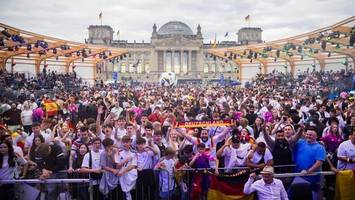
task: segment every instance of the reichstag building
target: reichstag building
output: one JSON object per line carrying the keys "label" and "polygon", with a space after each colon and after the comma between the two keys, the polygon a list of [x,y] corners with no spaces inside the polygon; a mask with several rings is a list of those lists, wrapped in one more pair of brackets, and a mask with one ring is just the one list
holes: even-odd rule
{"label": "reichstag building", "polygon": [[238,67],[235,63],[219,59],[214,56],[207,54],[207,49],[215,47],[226,47],[244,44],[261,43],[261,28],[243,28],[238,31],[238,42],[234,41],[214,42],[204,43],[202,29],[199,24],[194,30],[184,23],[179,21],[171,21],[159,27],[153,24],[150,42],[139,41],[129,42],[125,40],[114,40],[113,36],[115,32],[110,26],[104,25],[89,25],[89,37],[85,40],[87,44],[93,44],[127,49],[129,53],[124,56],[120,56],[118,59],[106,64],[104,72],[99,77],[105,80],[109,80],[113,78],[113,72],[117,72],[119,80],[131,79],[145,81],[157,81],[163,72],[174,72],[180,82],[188,81],[217,80],[222,76],[226,79],[236,79],[235,73],[238,71]]}

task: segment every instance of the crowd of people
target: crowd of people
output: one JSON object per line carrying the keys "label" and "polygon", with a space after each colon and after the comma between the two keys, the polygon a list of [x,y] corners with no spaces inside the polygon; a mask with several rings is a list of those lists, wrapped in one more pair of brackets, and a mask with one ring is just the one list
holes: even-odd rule
{"label": "crowd of people", "polygon": [[24,73],[17,72],[11,73],[6,71],[0,70],[0,88],[2,91],[6,91],[8,95],[2,95],[5,96],[9,96],[13,98],[20,97],[22,102],[27,99],[25,98],[31,94],[38,95],[38,91],[49,90],[47,91],[58,90],[63,90],[68,89],[72,90],[79,87],[84,84],[82,79],[76,75],[75,69],[72,73],[60,73],[44,68],[43,72],[35,76]]}
{"label": "crowd of people", "polygon": [[[244,88],[235,86],[227,87],[182,84],[175,87],[161,87],[156,84],[143,83],[135,86],[121,84],[117,87],[102,84],[77,91],[63,90],[39,96],[29,93],[20,98],[10,98],[3,96],[0,102],[1,125],[0,132],[0,180],[27,179],[59,179],[68,177],[81,178],[90,178],[93,182],[94,199],[168,199],[172,198],[189,199],[207,199],[209,184],[209,173],[218,176],[237,173],[241,169],[249,169],[251,173],[244,186],[244,194],[257,193],[259,199],[287,199],[297,195],[292,189],[292,179],[287,178],[280,180],[273,178],[274,173],[298,172],[307,175],[324,170],[336,172],[346,169],[355,170],[355,107],[352,89],[353,71],[340,71],[303,73],[297,78],[275,72],[258,76]],[[88,199],[88,185],[83,184],[72,188],[61,189],[53,185],[48,185],[39,189],[46,192],[48,199],[55,199],[62,192],[69,192],[74,199]],[[334,189],[334,176],[326,177],[325,184],[321,184],[320,176],[306,176],[302,178],[308,182],[314,200],[324,188],[324,195],[330,198]],[[32,82],[21,75],[2,72],[2,84],[13,86],[13,90],[21,90],[32,91],[26,83]],[[67,80],[75,76],[47,73],[36,79],[39,87],[43,87],[39,81],[44,79],[46,83]],[[192,128],[176,125],[185,122],[209,122],[222,120],[230,124],[219,126],[208,125]],[[16,197],[14,184],[0,185],[1,194],[8,200]],[[257,175],[253,172],[261,173],[263,179],[255,181]],[[329,94],[337,92],[338,97],[330,98]],[[208,169],[197,171],[190,169]]]}

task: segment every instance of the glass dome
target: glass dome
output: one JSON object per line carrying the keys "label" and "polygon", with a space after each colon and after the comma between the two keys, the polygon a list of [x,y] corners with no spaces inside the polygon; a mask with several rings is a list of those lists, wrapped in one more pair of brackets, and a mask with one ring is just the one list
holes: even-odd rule
{"label": "glass dome", "polygon": [[193,35],[193,33],[190,27],[184,23],[177,21],[172,21],[165,24],[158,30],[158,34],[161,35],[176,34],[189,35]]}

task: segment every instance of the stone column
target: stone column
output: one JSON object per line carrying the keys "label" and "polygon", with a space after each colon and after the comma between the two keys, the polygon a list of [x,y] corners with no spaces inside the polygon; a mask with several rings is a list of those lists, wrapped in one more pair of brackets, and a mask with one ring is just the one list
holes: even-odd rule
{"label": "stone column", "polygon": [[[166,69],[166,63],[167,65],[166,60],[166,52],[164,49],[163,54],[163,71],[167,70]],[[159,73],[162,73],[159,71],[158,69]],[[158,63],[159,63],[159,62],[158,61]],[[158,68],[159,70],[159,67]]]}
{"label": "stone column", "polygon": [[171,65],[171,71],[174,72],[175,72],[175,61],[174,57],[175,59],[175,54],[174,50],[170,51],[172,52],[171,55],[171,62],[172,60]]}
{"label": "stone column", "polygon": [[145,51],[142,52],[142,57],[139,64],[141,65],[141,69],[143,74],[145,73]]}
{"label": "stone column", "polygon": [[190,50],[188,50],[188,72],[191,73],[192,68],[191,64],[192,66],[192,59],[191,61],[192,55],[192,51]]}
{"label": "stone column", "polygon": [[180,73],[184,74],[182,73],[184,73],[183,66],[183,52],[184,52],[182,48],[180,51]]}

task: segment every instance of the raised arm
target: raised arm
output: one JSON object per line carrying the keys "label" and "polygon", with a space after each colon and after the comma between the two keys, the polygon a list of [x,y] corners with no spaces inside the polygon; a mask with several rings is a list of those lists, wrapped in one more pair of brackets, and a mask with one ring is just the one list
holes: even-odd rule
{"label": "raised arm", "polygon": [[226,127],[228,128],[224,128],[223,132],[220,134],[216,135],[212,137],[213,143],[216,144],[221,138],[225,138],[227,134],[231,132],[232,131],[232,127]]}
{"label": "raised arm", "polygon": [[101,104],[98,108],[97,112],[96,127],[96,133],[98,136],[101,132],[101,117],[103,113],[104,112],[103,107]]}
{"label": "raised arm", "polygon": [[216,156],[217,157],[222,157],[223,155],[224,149],[227,147],[229,147],[231,139],[230,137],[228,140],[226,140],[224,145],[217,151]]}
{"label": "raised arm", "polygon": [[301,138],[303,134],[303,130],[300,126],[300,128],[298,128],[296,134],[293,136],[291,138],[289,142],[291,148],[293,148],[293,147],[300,138]]}
{"label": "raised arm", "polygon": [[200,155],[200,153],[197,153],[190,162],[189,165],[191,167],[193,167],[194,163],[195,165],[196,160]]}
{"label": "raised arm", "polygon": [[254,185],[252,185],[256,177],[256,174],[255,173],[251,173],[247,182],[245,183],[243,191],[246,194],[250,194],[256,191],[256,189],[252,186]]}
{"label": "raised arm", "polygon": [[267,131],[265,127],[263,130],[263,134],[266,144],[272,149],[273,149],[275,145],[275,141],[271,139],[273,138],[270,137],[270,131]]}
{"label": "raised arm", "polygon": [[158,155],[159,153],[159,149],[156,145],[155,147],[150,139],[148,142],[148,146],[145,148],[147,148],[153,152],[155,154],[153,155]]}
{"label": "raised arm", "polygon": [[182,136],[192,143],[192,144],[197,145],[197,138],[190,135],[186,133],[186,130],[183,130],[179,128],[177,128],[176,131]]}
{"label": "raised arm", "polygon": [[110,122],[113,117],[114,113],[112,113],[110,112],[105,119],[103,124],[105,125],[106,124],[110,123]]}
{"label": "raised arm", "polygon": [[277,131],[282,123],[283,122],[278,122],[280,123],[277,123],[274,127],[271,132],[271,134],[274,134],[272,135],[276,134]]}

